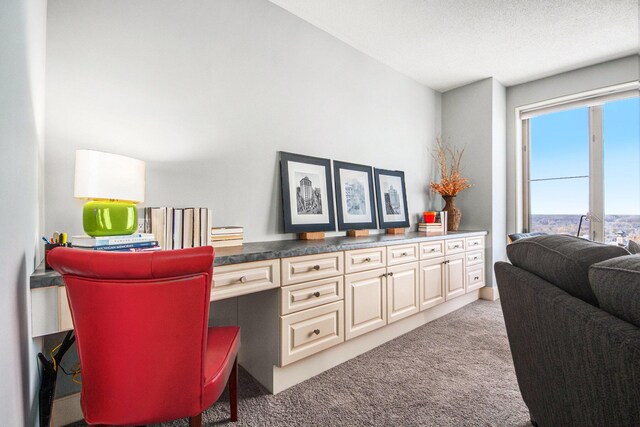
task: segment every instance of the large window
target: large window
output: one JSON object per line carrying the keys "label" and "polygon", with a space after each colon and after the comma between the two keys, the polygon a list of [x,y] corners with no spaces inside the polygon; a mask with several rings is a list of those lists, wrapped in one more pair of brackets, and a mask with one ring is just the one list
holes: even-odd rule
{"label": "large window", "polygon": [[555,105],[551,108],[541,108],[523,117],[523,146],[525,155],[524,230],[577,235],[599,241],[614,242],[620,236],[640,242],[640,99],[628,91],[623,95],[603,97],[582,102],[573,102],[564,107]]}

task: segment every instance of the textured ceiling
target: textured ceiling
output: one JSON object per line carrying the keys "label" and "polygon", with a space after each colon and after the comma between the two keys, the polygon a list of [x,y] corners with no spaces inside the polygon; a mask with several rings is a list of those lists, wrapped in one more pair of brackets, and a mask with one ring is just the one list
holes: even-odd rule
{"label": "textured ceiling", "polygon": [[443,91],[492,76],[509,86],[639,52],[639,21],[638,0],[282,0],[270,0],[274,3],[383,63],[436,90]]}

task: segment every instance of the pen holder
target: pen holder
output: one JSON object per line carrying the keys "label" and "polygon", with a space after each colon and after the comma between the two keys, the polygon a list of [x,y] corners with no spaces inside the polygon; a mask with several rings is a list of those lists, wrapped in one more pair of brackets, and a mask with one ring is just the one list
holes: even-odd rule
{"label": "pen holder", "polygon": [[57,243],[46,243],[45,246],[44,258],[45,264],[45,270],[52,270],[51,266],[48,263],[48,255],[49,251],[57,247],[61,246],[61,244]]}

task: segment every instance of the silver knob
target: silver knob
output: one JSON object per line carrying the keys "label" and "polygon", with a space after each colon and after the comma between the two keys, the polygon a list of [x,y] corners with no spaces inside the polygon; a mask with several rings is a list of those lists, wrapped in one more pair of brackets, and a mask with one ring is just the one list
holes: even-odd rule
{"label": "silver knob", "polygon": [[315,265],[314,264],[313,269],[317,271],[320,270],[320,266],[319,265]]}
{"label": "silver knob", "polygon": [[316,335],[319,335],[320,334],[320,330],[319,329],[316,329],[312,332]]}
{"label": "silver knob", "polygon": [[313,293],[313,296],[316,297],[320,297],[320,292],[317,291]]}
{"label": "silver knob", "polygon": [[395,274],[393,272],[389,272],[388,275],[388,276],[392,276]]}
{"label": "silver knob", "polygon": [[243,277],[240,277],[239,281],[242,283],[246,283],[247,281],[247,280],[246,276],[241,276]]}

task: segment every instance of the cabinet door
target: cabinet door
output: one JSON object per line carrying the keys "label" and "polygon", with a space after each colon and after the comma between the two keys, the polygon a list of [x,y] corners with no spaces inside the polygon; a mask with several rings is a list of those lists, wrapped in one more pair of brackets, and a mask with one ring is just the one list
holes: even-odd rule
{"label": "cabinet door", "polygon": [[387,316],[386,307],[386,269],[378,269],[361,273],[351,274],[345,276],[345,340],[350,339],[386,325]]}
{"label": "cabinet door", "polygon": [[419,312],[419,267],[417,262],[387,268],[387,314],[388,324]]}
{"label": "cabinet door", "polygon": [[434,259],[420,262],[420,309],[421,311],[437,305],[445,301],[445,278],[444,257]]}
{"label": "cabinet door", "polygon": [[458,254],[460,255],[449,256],[445,257],[446,275],[446,299],[447,301],[451,299],[465,294],[465,254]]}

